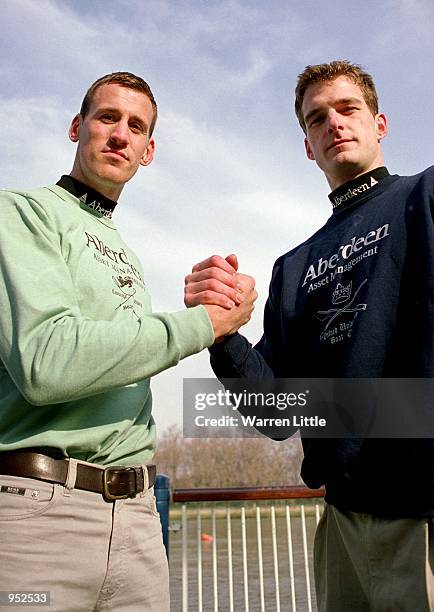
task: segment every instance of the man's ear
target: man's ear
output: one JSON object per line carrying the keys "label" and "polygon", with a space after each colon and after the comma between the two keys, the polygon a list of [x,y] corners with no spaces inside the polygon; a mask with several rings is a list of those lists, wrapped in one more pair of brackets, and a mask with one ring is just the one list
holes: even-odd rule
{"label": "man's ear", "polygon": [[144,153],[140,161],[140,165],[145,166],[149,165],[153,160],[154,159],[155,147],[155,142],[153,138],[151,138],[148,143]]}
{"label": "man's ear", "polygon": [[375,115],[376,130],[378,141],[379,142],[387,135],[388,131],[387,119],[385,115],[382,113]]}
{"label": "man's ear", "polygon": [[77,114],[73,119],[70,126],[68,131],[69,137],[72,142],[78,142],[79,140],[79,135],[81,123],[81,119],[82,119],[80,114]]}
{"label": "man's ear", "polygon": [[310,146],[309,142],[307,138],[304,139],[305,151],[306,149],[306,154],[309,160],[315,160],[315,157],[313,152]]}

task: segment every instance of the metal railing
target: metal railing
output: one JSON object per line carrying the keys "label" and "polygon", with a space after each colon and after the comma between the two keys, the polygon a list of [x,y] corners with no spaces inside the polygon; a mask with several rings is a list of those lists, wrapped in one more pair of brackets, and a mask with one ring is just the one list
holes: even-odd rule
{"label": "metal railing", "polygon": [[303,612],[316,610],[312,565],[313,535],[321,514],[323,489],[312,490],[302,486],[286,487],[241,488],[225,489],[175,489],[172,493],[171,514],[180,517],[170,541],[171,598],[173,610],[185,612],[227,611],[266,612],[285,610]]}

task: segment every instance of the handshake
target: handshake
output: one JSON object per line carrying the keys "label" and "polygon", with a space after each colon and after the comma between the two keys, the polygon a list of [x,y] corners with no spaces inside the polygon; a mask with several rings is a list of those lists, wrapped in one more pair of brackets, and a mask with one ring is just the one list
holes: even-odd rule
{"label": "handshake", "polygon": [[191,273],[185,279],[184,301],[186,306],[190,307],[202,304],[206,308],[214,330],[215,342],[223,341],[224,337],[237,332],[240,327],[249,321],[254,308],[254,303],[257,297],[257,293],[255,289],[255,280],[250,276],[238,273],[238,263],[236,255],[231,254],[225,258],[214,255],[194,266]]}

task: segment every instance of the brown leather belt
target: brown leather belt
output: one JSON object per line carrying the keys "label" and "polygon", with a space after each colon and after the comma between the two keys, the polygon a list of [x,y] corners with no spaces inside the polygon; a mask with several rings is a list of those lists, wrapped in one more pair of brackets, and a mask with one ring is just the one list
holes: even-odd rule
{"label": "brown leather belt", "polygon": [[[111,502],[119,499],[132,498],[145,490],[145,481],[143,469],[147,471],[149,488],[154,485],[156,476],[156,465],[138,466],[110,466],[104,469],[100,467],[81,463],[77,463],[77,470],[74,488],[95,492],[102,494],[105,500]],[[0,452],[0,474],[39,479],[64,485],[66,484],[69,464],[69,459],[53,457],[35,452],[20,451]]]}

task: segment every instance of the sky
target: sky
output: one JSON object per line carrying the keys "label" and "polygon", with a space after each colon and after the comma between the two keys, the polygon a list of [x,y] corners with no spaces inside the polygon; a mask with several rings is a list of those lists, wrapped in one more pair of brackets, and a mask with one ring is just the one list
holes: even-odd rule
{"label": "sky", "polygon": [[[362,65],[375,78],[381,109],[389,119],[389,134],[382,146],[390,173],[415,174],[433,163],[434,107],[433,65],[434,51],[434,3],[430,0],[337,0],[327,3],[315,0],[270,0],[266,2],[238,0],[0,0],[1,18],[0,56],[2,145],[0,149],[0,188],[30,188],[52,183],[71,170],[76,147],[67,139],[67,130],[90,83],[107,73],[124,69],[142,76],[150,85],[158,102],[159,118],[155,132],[156,158],[149,167],[141,169],[123,191],[114,219],[123,236],[140,257],[155,312],[183,310],[183,284],[193,264],[213,254],[237,253],[241,271],[255,276],[259,296],[252,320],[243,330],[253,344],[261,337],[263,307],[266,299],[272,266],[276,258],[309,237],[331,215],[327,183],[317,166],[305,157],[302,134],[293,111],[293,93],[297,76],[306,65],[344,58]],[[206,351],[153,378],[154,414],[160,431],[182,422],[182,377],[212,377]]]}

